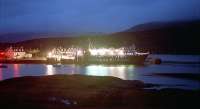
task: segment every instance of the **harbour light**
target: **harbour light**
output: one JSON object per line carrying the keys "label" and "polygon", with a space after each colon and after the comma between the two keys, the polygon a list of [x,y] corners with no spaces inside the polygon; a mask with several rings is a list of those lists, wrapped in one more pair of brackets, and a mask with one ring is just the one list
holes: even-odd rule
{"label": "harbour light", "polygon": [[50,51],[48,54],[49,59],[50,58],[52,57],[52,53]]}

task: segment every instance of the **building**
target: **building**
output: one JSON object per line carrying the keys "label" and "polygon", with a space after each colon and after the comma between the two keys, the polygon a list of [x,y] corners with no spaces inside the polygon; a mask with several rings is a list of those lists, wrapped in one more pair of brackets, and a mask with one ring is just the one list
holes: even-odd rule
{"label": "building", "polygon": [[74,60],[78,58],[76,57],[80,57],[84,55],[84,50],[80,48],[73,48],[75,47],[70,48],[66,48],[58,47],[60,48],[55,48],[50,51],[47,56],[48,59],[54,59],[58,61],[63,60]]}
{"label": "building", "polygon": [[6,51],[1,52],[2,56],[0,57],[4,57],[1,59],[18,59],[31,58],[32,56],[32,54],[25,52],[26,51],[22,48],[24,47],[10,47],[5,50]]}

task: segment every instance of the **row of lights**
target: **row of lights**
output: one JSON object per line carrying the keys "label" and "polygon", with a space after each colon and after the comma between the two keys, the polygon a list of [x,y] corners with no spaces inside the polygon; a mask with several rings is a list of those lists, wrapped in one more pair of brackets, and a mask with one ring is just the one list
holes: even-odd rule
{"label": "row of lights", "polygon": [[54,58],[58,60],[64,59],[68,59],[75,60],[75,57],[78,56],[78,57],[83,56],[83,51],[79,49],[80,50],[76,49],[72,50],[71,49],[64,52],[62,51],[58,51],[55,49],[54,49],[50,52],[49,52],[47,57],[50,58]]}
{"label": "row of lights", "polygon": [[124,56],[124,50],[122,49],[117,49],[107,48],[109,49],[105,48],[101,48],[99,49],[89,49],[90,54],[93,56]]}
{"label": "row of lights", "polygon": [[[120,56],[122,57],[126,55],[142,55],[145,53],[139,53],[135,51],[136,52],[124,52],[127,51],[123,48],[113,49],[115,48],[98,48],[100,49],[92,48],[94,49],[89,49],[90,55],[93,56]],[[65,51],[65,52],[55,49],[51,50],[53,51],[48,53],[48,58],[55,58],[59,60],[62,59],[70,59],[74,60],[76,56],[81,57],[84,55],[84,50],[80,49],[72,48]]]}

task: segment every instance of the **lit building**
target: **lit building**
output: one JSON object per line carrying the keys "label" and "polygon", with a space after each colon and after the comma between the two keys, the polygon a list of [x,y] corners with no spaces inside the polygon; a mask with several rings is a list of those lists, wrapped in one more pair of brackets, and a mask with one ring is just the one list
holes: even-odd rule
{"label": "lit building", "polygon": [[63,48],[59,47],[61,48],[55,48],[50,52],[48,54],[47,58],[53,59],[57,59],[55,60],[59,61],[63,59],[64,60],[74,60],[77,58],[75,57],[80,57],[84,55],[84,51],[80,48]]}
{"label": "lit building", "polygon": [[23,48],[24,47],[19,47],[21,48],[14,48],[13,51],[15,60],[16,59],[20,59],[25,57],[26,53]]}
{"label": "lit building", "polygon": [[27,58],[31,58],[32,56],[32,54],[28,53],[25,52],[23,48],[24,47],[16,48],[11,47],[5,50],[7,51],[4,52],[5,56],[5,58],[10,59],[18,59]]}

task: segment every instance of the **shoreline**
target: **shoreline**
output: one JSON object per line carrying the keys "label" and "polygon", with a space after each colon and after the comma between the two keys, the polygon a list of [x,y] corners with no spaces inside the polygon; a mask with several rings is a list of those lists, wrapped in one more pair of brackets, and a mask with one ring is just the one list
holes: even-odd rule
{"label": "shoreline", "polygon": [[0,105],[4,107],[20,109],[28,109],[64,109],[68,108],[79,109],[85,108],[90,109],[105,109],[109,108],[114,109],[133,109],[131,108],[147,109],[151,108],[162,109],[177,108],[175,109],[190,108],[196,108],[200,106],[198,102],[200,99],[199,95],[200,90],[195,90],[169,89],[154,90],[145,89],[143,88],[152,87],[154,85],[144,83],[140,81],[136,80],[124,80],[114,77],[110,77],[108,76],[104,77],[94,76],[72,75],[54,75],[52,76],[44,76],[32,77],[32,76],[9,79],[0,82]]}

